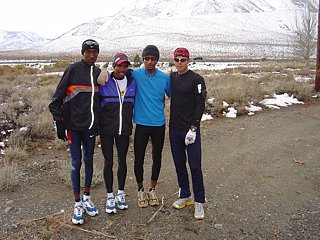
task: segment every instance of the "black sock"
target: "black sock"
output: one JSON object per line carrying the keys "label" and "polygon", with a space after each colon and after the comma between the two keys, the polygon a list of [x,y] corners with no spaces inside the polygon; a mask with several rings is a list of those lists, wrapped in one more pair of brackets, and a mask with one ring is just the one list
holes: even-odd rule
{"label": "black sock", "polygon": [[90,192],[84,192],[84,195],[89,196],[90,194]]}
{"label": "black sock", "polygon": [[149,191],[149,192],[155,190],[155,188],[151,188],[150,186]]}
{"label": "black sock", "polygon": [[144,191],[144,187],[142,186],[143,187],[138,187],[138,191]]}

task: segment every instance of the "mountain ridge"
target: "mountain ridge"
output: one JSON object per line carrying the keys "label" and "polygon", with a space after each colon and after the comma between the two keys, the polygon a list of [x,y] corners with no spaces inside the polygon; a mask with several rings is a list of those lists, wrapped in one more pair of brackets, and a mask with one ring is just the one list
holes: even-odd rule
{"label": "mountain ridge", "polygon": [[131,53],[139,53],[145,45],[154,44],[158,46],[164,56],[170,54],[175,47],[184,45],[196,54],[225,56],[235,55],[242,56],[283,57],[291,54],[290,44],[293,30],[291,26],[295,14],[303,5],[303,0],[226,0],[222,1],[216,0],[203,0],[199,1],[187,0],[183,2],[176,0],[139,0],[112,16],[98,17],[77,26],[55,38],[25,50],[26,53],[35,51],[40,54],[56,54],[61,53],[78,54],[81,43],[85,38],[95,38],[100,44],[104,52],[111,54],[120,51]]}

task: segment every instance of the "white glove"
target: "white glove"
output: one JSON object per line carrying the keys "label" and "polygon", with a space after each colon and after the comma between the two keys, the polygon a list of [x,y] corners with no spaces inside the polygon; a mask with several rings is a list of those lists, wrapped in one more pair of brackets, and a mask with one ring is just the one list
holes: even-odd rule
{"label": "white glove", "polygon": [[97,82],[100,83],[98,84],[102,86],[105,85],[105,84],[108,80],[108,73],[107,69],[101,69],[100,75],[99,76],[97,80]]}
{"label": "white glove", "polygon": [[185,143],[186,145],[193,144],[195,142],[196,138],[196,132],[195,132],[190,129],[189,130],[186,135],[185,139]]}

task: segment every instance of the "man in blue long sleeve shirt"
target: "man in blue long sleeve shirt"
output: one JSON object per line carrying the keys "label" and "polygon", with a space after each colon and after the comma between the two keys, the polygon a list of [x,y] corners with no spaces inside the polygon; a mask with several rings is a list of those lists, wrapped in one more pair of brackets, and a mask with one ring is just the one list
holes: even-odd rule
{"label": "man in blue long sleeve shirt", "polygon": [[[160,172],[161,167],[162,151],[164,143],[165,133],[165,121],[164,106],[165,94],[170,97],[170,80],[169,76],[157,69],[156,65],[159,59],[159,51],[157,47],[153,45],[147,45],[142,53],[142,56],[144,64],[144,68],[136,69],[133,70],[133,77],[136,81],[137,87],[134,110],[134,122],[136,125],[134,140],[134,152],[135,156],[134,169],[136,179],[138,187],[138,207],[147,207],[148,204],[154,206],[159,205],[159,201],[155,191],[156,186]],[[143,169],[145,153],[149,138],[151,138],[152,144],[152,160],[153,158],[152,171],[150,185],[148,193],[144,192],[143,179],[144,169]]]}

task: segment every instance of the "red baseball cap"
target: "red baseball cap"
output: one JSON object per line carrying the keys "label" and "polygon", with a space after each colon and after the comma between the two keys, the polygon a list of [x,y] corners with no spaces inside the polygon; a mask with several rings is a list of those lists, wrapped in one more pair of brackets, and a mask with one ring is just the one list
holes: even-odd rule
{"label": "red baseball cap", "polygon": [[119,65],[124,62],[128,62],[129,66],[131,64],[129,60],[128,59],[127,55],[126,55],[123,53],[119,53],[115,54],[113,62],[113,67],[116,67],[114,66]]}
{"label": "red baseball cap", "polygon": [[184,57],[189,58],[189,51],[185,48],[179,48],[175,49],[174,53],[174,57]]}

